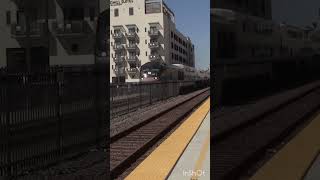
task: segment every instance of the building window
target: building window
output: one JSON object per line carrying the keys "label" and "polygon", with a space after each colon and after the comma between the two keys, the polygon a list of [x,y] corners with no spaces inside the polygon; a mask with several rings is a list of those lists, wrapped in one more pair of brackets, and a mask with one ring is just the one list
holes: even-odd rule
{"label": "building window", "polygon": [[11,16],[10,11],[7,11],[6,14],[6,21],[7,25],[10,25],[11,23]]}
{"label": "building window", "polygon": [[114,17],[118,17],[119,15],[119,9],[114,9]]}
{"label": "building window", "polygon": [[89,11],[90,17],[90,21],[94,21],[95,15],[95,8],[90,8]]}
{"label": "building window", "polygon": [[63,9],[64,15],[64,20],[68,21],[69,19],[69,21],[74,20],[83,20],[84,18],[84,9],[82,8],[65,8]]}
{"label": "building window", "polygon": [[135,33],[136,32],[136,28],[132,27],[130,27],[129,29],[128,27],[128,32],[131,33]]}
{"label": "building window", "polygon": [[147,50],[146,52],[146,57],[147,55]]}
{"label": "building window", "polygon": [[129,56],[132,57],[136,56],[136,53],[135,52],[131,52],[130,51]]}
{"label": "building window", "polygon": [[25,23],[25,18],[24,11],[20,10],[18,12],[17,10],[17,15],[16,16],[17,20],[17,24],[19,24],[20,25]]}
{"label": "building window", "polygon": [[130,7],[129,10],[129,14],[130,16],[134,15],[134,11],[133,7]]}
{"label": "building window", "polygon": [[78,44],[72,44],[72,47],[71,48],[73,52],[77,52],[79,48]]}
{"label": "building window", "polygon": [[255,55],[255,48],[251,48],[251,56],[254,57]]}
{"label": "building window", "polygon": [[246,22],[245,21],[242,25],[242,29],[244,33],[245,32],[247,31],[246,28],[247,30],[246,26]]}
{"label": "building window", "polygon": [[145,44],[147,44],[147,40],[145,40]]}
{"label": "building window", "polygon": [[161,2],[159,2],[152,0],[146,0],[145,3],[145,12],[146,14],[155,13],[161,13]]}
{"label": "building window", "polygon": [[135,41],[133,40],[129,40],[129,45],[131,45],[135,44]]}

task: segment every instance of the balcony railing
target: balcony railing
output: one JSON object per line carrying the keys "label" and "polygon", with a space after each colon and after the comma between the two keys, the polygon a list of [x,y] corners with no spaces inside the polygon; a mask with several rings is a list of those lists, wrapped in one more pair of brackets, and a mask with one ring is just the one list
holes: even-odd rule
{"label": "balcony railing", "polygon": [[137,63],[138,61],[138,60],[137,56],[128,56],[127,59],[128,63],[132,63],[130,64],[134,63]]}
{"label": "balcony railing", "polygon": [[[31,23],[30,25],[29,36],[32,37],[40,37],[46,34],[46,29],[47,31],[46,24],[47,23]],[[28,36],[26,25],[11,24],[11,35],[16,38],[23,38]]]}
{"label": "balcony railing", "polygon": [[152,49],[156,49],[160,47],[159,43],[157,42],[152,42],[148,44],[149,48]]}
{"label": "balcony railing", "polygon": [[152,61],[157,61],[161,60],[161,56],[159,55],[149,55],[149,60]]}
{"label": "balcony railing", "polygon": [[112,35],[114,39],[122,39],[124,37],[123,33],[122,33],[118,32],[120,33],[115,33]]}
{"label": "balcony railing", "polygon": [[127,72],[130,74],[134,74],[138,73],[138,69],[136,68],[127,68]]}
{"label": "balcony railing", "polygon": [[148,32],[149,36],[153,37],[157,36],[161,35],[160,34],[159,30],[149,30]]}
{"label": "balcony railing", "polygon": [[117,68],[113,69],[115,74],[118,76],[126,75],[125,74],[125,69],[123,68]]}
{"label": "balcony railing", "polygon": [[56,21],[52,22],[52,26],[54,33],[58,36],[73,36],[84,35],[88,33],[86,30],[85,25],[86,22],[82,20],[83,21],[73,21],[66,23],[59,23]]}
{"label": "balcony railing", "polygon": [[127,34],[126,32],[126,37],[129,39],[136,39],[137,37],[137,33],[135,32],[128,32]]}
{"label": "balcony railing", "polygon": [[113,57],[115,63],[121,63],[125,62],[125,57],[123,56],[119,56],[117,57]]}
{"label": "balcony railing", "polygon": [[135,44],[130,44],[126,46],[127,50],[130,51],[136,51],[137,49],[137,45]]}
{"label": "balcony railing", "polygon": [[115,44],[117,45],[113,45],[113,49],[116,51],[120,51],[124,49],[124,45],[120,44]]}

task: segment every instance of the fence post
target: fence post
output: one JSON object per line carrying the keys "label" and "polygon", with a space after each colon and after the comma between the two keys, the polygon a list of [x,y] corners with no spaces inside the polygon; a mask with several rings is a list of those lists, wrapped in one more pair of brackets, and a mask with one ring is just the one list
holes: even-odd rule
{"label": "fence post", "polygon": [[[164,83],[160,83],[160,86],[162,86],[158,89],[160,89],[160,96],[159,101],[163,101],[164,99],[164,91],[166,83],[167,82],[162,82]],[[161,87],[162,87],[163,88],[161,88]]]}
{"label": "fence post", "polygon": [[63,85],[63,73],[62,69],[58,69],[57,73],[56,71],[56,76],[57,94],[57,102],[56,106],[57,112],[56,112],[57,114],[58,134],[57,140],[58,156],[59,161],[63,153],[63,144],[62,119],[62,104],[63,88],[62,83]]}
{"label": "fence post", "polygon": [[129,101],[129,84],[127,84],[127,94],[126,92],[127,96],[127,112],[128,114],[130,109],[129,106],[130,106]]}
{"label": "fence post", "polygon": [[141,88],[142,84],[140,83],[138,84],[139,88],[139,108],[143,107],[142,106],[141,97],[142,96],[141,93]]}
{"label": "fence post", "polygon": [[175,96],[174,95],[174,82],[171,82],[171,86],[172,92],[171,97]]}
{"label": "fence post", "polygon": [[96,136],[96,145],[97,149],[100,149],[101,147],[100,140],[102,133],[101,134],[102,127],[103,123],[102,125],[103,120],[102,119],[103,117],[102,113],[103,113],[101,108],[103,107],[102,103],[101,102],[104,98],[102,94],[101,87],[102,89],[104,85],[102,77],[102,73],[99,68],[100,67],[96,67],[94,75],[95,75],[95,80],[96,84],[95,89],[96,87],[96,94],[95,98],[96,108],[97,117]]}
{"label": "fence post", "polygon": [[152,100],[151,87],[152,84],[149,84],[149,96],[150,106],[152,104]]}
{"label": "fence post", "polygon": [[[110,93],[109,93],[111,97],[111,99],[110,108],[110,112],[112,118],[113,116],[113,109],[114,95],[115,90],[114,89],[115,86],[110,85]],[[109,98],[110,99],[109,97],[108,102],[109,100],[110,102]]]}
{"label": "fence post", "polygon": [[165,95],[166,97],[166,90],[165,92],[166,88],[166,87],[168,83],[166,82],[165,82],[163,87],[162,90],[162,101],[166,99]]}
{"label": "fence post", "polygon": [[12,176],[12,171],[11,173],[12,168],[11,161],[11,132],[10,117],[10,113],[11,103],[9,85],[9,80],[7,80],[5,88],[6,106],[6,130],[7,146],[6,150],[8,151],[6,152],[7,158],[7,166],[6,170],[7,172],[7,176]]}

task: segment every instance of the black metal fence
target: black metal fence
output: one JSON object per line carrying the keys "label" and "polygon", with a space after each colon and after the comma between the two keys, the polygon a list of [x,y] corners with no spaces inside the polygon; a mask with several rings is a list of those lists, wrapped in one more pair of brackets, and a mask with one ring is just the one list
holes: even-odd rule
{"label": "black metal fence", "polygon": [[107,74],[102,70],[95,67],[75,69],[71,69],[56,67],[46,72],[32,73],[8,74],[5,69],[0,71],[0,176],[12,176],[21,175],[30,170],[43,167],[52,163],[56,163],[65,158],[71,156],[87,151],[91,147],[98,146],[100,147],[105,145],[105,138],[108,134],[106,113],[108,108],[108,102]]}
{"label": "black metal fence", "polygon": [[184,82],[164,82],[142,83],[137,83],[115,84],[110,84],[110,112],[111,118],[117,117],[147,106],[159,101],[168,99],[169,98],[174,97],[179,95],[183,89],[193,90],[197,88],[202,88],[208,86],[209,84],[205,86],[198,86],[198,83],[191,81]]}

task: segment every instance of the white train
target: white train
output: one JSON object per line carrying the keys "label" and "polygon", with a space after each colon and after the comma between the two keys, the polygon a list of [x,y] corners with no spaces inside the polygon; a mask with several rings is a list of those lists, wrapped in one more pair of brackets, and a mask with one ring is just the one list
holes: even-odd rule
{"label": "white train", "polygon": [[171,65],[158,62],[149,62],[141,66],[141,82],[151,83],[154,82],[172,82],[179,83],[179,93],[182,94],[190,92],[193,90],[208,87],[210,84],[210,71],[200,71],[195,68],[180,64],[173,64]]}
{"label": "white train", "polygon": [[205,80],[209,80],[210,78],[210,72],[197,70],[196,68],[191,67],[181,64],[173,64],[171,65],[158,62],[149,62],[141,66],[141,81],[144,82],[157,81],[161,81],[188,82],[188,81],[192,82]]}

